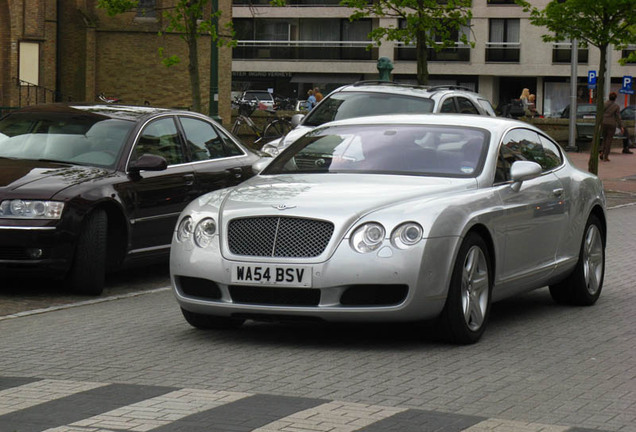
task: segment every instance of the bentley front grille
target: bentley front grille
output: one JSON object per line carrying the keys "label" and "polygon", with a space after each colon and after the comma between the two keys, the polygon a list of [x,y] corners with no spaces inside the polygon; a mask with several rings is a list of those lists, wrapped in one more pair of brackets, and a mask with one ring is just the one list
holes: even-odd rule
{"label": "bentley front grille", "polygon": [[251,256],[297,258],[302,258],[319,256],[325,249],[330,240],[334,230],[334,225],[330,222],[303,218],[270,216],[236,219],[230,221],[228,229],[228,241],[230,251],[236,255]]}

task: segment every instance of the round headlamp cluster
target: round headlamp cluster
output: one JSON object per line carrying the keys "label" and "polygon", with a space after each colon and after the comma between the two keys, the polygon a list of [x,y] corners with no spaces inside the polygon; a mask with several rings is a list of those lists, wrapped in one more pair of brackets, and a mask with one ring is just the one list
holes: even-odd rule
{"label": "round headlamp cluster", "polygon": [[189,216],[185,216],[179,223],[177,227],[176,236],[178,241],[183,242],[192,239],[197,246],[203,248],[208,247],[217,231],[216,222],[211,218],[205,218],[195,224],[194,220]]}
{"label": "round headlamp cluster", "polygon": [[0,203],[0,218],[31,219],[60,219],[64,208],[64,203],[55,201],[31,200],[13,199],[15,200],[5,200]]}
{"label": "round headlamp cluster", "polygon": [[[385,228],[380,224],[376,222],[370,222],[362,225],[355,229],[350,239],[350,244],[353,249],[360,253],[365,253],[372,252],[381,247],[384,241],[386,232]],[[422,226],[414,222],[406,222],[395,228],[391,234],[391,242],[397,249],[406,249],[416,244],[422,239],[423,233]]]}

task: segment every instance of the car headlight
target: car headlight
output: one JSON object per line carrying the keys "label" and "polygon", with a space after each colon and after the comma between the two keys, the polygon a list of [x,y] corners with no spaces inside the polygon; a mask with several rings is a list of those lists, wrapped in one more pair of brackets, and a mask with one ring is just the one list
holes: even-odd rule
{"label": "car headlight", "polygon": [[417,243],[422,239],[423,231],[422,226],[414,222],[408,222],[400,225],[395,229],[393,231],[391,235],[391,241],[394,246],[400,249],[405,249]]}
{"label": "car headlight", "polygon": [[211,218],[204,218],[197,224],[194,230],[194,241],[197,246],[204,248],[208,246],[216,233],[216,225],[215,221]]}
{"label": "car headlight", "polygon": [[194,230],[194,222],[190,216],[187,216],[181,220],[178,225],[176,235],[178,241],[183,242],[191,238]]}
{"label": "car headlight", "polygon": [[272,156],[277,156],[279,152],[279,150],[278,146],[273,145],[269,144],[265,144],[261,149],[261,151],[266,153]]}
{"label": "car headlight", "polygon": [[356,251],[360,253],[368,253],[377,250],[381,245],[384,239],[385,233],[384,227],[378,223],[370,222],[371,223],[366,223],[357,228],[353,233],[350,239],[350,246]]}
{"label": "car headlight", "polygon": [[52,201],[30,200],[15,199],[13,200],[5,200],[0,203],[0,218],[7,218],[12,219],[16,218],[25,219],[60,219],[64,206],[63,202]]}

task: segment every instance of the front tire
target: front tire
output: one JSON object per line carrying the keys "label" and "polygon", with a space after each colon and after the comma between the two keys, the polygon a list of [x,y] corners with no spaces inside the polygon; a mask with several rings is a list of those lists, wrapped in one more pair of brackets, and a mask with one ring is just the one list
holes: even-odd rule
{"label": "front tire", "polygon": [[105,279],[107,240],[107,216],[105,211],[98,209],[90,213],[85,219],[77,244],[71,269],[67,278],[71,291],[77,294],[99,296],[103,291]]}
{"label": "front tire", "polygon": [[281,137],[287,134],[291,129],[291,123],[285,120],[275,120],[267,125],[263,133],[263,139],[265,143]]}
{"label": "front tire", "polygon": [[240,327],[244,322],[244,320],[231,318],[211,316],[192,312],[181,308],[182,313],[186,321],[193,327],[204,330],[215,329],[234,329]]}
{"label": "front tire", "polygon": [[597,216],[590,215],[585,228],[577,265],[571,274],[565,279],[557,284],[549,286],[550,293],[554,301],[560,304],[587,306],[593,305],[599,298],[603,286],[605,263],[605,244],[603,232],[603,226]]}
{"label": "front tire", "polygon": [[485,330],[490,311],[492,280],[490,273],[491,267],[488,249],[482,237],[475,233],[469,233],[462,244],[454,266],[449,289],[445,306],[440,317],[441,323],[450,341],[461,344],[471,344],[478,341]]}

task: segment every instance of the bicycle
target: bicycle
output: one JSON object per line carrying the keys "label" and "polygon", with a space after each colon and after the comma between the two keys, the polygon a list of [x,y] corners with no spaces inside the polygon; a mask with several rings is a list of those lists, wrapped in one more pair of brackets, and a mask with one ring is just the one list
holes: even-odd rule
{"label": "bicycle", "polygon": [[292,129],[292,125],[290,119],[286,117],[278,117],[276,111],[271,109],[263,110],[274,116],[265,124],[264,128],[260,128],[250,117],[256,108],[257,104],[246,102],[239,102],[238,107],[239,114],[234,123],[231,130],[232,134],[236,136],[247,135],[256,135],[255,144],[264,144],[270,141],[281,137],[285,135]]}

